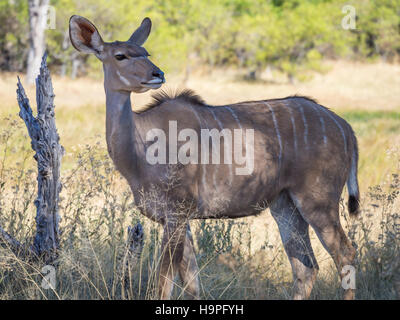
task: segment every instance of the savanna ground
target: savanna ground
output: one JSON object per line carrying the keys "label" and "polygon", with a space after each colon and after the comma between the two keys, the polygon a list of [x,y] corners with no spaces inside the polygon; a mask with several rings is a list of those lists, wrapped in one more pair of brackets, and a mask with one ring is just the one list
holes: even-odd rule
{"label": "savanna ground", "polygon": [[[60,207],[61,219],[61,249],[56,290],[42,289],[39,271],[14,257],[9,249],[0,250],[0,299],[120,299],[123,292],[118,274],[120,258],[123,253],[127,226],[140,221],[145,227],[145,244],[140,263],[135,267],[129,288],[129,298],[150,299],[155,297],[155,280],[161,232],[160,228],[139,214],[136,210],[127,184],[114,169],[105,149],[105,97],[101,80],[81,78],[75,80],[53,77],[58,131],[66,151],[62,164],[63,187]],[[360,149],[359,176],[363,210],[360,219],[349,220],[346,208],[347,196],[345,190],[341,207],[342,223],[358,250],[357,260],[356,297],[360,299],[396,299],[395,282],[399,288],[400,260],[399,256],[400,242],[400,66],[380,62],[369,64],[339,62],[325,62],[326,72],[314,75],[310,81],[289,84],[278,76],[265,75],[264,80],[257,82],[243,81],[235,70],[218,70],[213,72],[205,68],[195,71],[184,85],[181,75],[168,77],[164,89],[174,89],[185,86],[195,90],[210,104],[225,104],[239,101],[282,97],[294,94],[311,96],[349,121],[357,135]],[[243,219],[220,221],[191,221],[200,270],[201,299],[289,299],[292,293],[291,271],[275,223],[266,209],[262,215]],[[35,231],[35,209],[33,204],[36,194],[36,169],[26,129],[17,115],[18,109],[15,93],[16,85],[16,74],[1,74],[0,82],[0,225],[19,240],[30,243]],[[312,240],[320,270],[311,299],[337,299],[341,297],[341,285],[332,261],[312,232]],[[135,111],[150,101],[150,93],[132,96]],[[27,88],[28,95],[34,105],[34,88]],[[174,298],[183,298],[179,288],[174,291]]]}

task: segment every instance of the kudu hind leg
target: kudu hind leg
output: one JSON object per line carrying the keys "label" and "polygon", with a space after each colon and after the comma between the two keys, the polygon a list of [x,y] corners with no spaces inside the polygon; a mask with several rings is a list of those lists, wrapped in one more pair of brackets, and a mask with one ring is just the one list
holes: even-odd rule
{"label": "kudu hind leg", "polygon": [[[343,284],[344,280],[346,283],[346,287],[343,287],[344,291],[344,299],[349,300],[354,299],[355,291],[351,286],[352,281],[350,277],[356,276],[349,273],[354,270],[354,262],[356,251],[347,237],[340,223],[339,212],[339,204],[328,197],[323,197],[319,194],[320,198],[316,199],[311,196],[302,194],[292,195],[298,208],[300,208],[301,213],[305,220],[312,226],[321,242],[333,259]],[[350,280],[348,284],[346,280]]]}
{"label": "kudu hind leg", "polygon": [[179,270],[179,267],[183,257],[185,239],[186,235],[186,223],[169,222],[164,224],[164,229],[161,252],[161,259],[159,271],[159,281],[158,283],[159,299],[170,299],[175,282],[175,278]]}
{"label": "kudu hind leg", "polygon": [[182,259],[179,265],[179,274],[182,280],[184,290],[188,297],[192,299],[199,299],[199,269],[197,263],[193,244],[193,240],[189,224],[187,224],[186,236],[185,239]]}
{"label": "kudu hind leg", "polygon": [[271,213],[277,223],[283,244],[292,268],[294,283],[294,289],[293,300],[306,299],[310,296],[318,271],[318,265],[314,255],[309,236],[309,224],[304,220],[299,212],[286,192],[282,192],[278,198],[274,201],[270,207]]}

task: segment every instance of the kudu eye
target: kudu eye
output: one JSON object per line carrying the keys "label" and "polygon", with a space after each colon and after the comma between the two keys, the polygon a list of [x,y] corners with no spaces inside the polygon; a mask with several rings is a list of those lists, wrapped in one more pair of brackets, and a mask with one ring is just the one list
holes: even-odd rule
{"label": "kudu eye", "polygon": [[128,59],[126,58],[128,57],[123,54],[118,54],[114,56],[116,57],[115,58],[120,61],[126,59]]}

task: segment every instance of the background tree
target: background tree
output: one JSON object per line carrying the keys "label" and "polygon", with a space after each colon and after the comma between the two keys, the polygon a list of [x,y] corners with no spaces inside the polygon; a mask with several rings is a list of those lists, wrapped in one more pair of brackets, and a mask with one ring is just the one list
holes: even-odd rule
{"label": "background tree", "polygon": [[16,0],[12,1],[8,0],[0,0],[0,70],[5,71],[23,71],[26,65],[27,54],[28,50],[27,46],[28,38],[28,3],[24,0]]}
{"label": "background tree", "polygon": [[45,43],[45,31],[47,23],[47,13],[49,4],[49,0],[28,0],[29,16],[29,48],[27,64],[27,78],[26,80],[28,84],[33,84],[36,77],[39,73],[41,62],[42,57],[44,53],[46,44]]}
{"label": "background tree", "polygon": [[[286,74],[290,81],[306,79],[308,70],[321,70],[321,61],[326,58],[333,59],[339,58],[368,60],[380,57],[388,61],[396,61],[400,54],[400,0],[355,0],[351,4],[356,9],[357,21],[355,30],[344,30],[341,25],[344,14],[341,7],[348,4],[347,0],[269,0],[184,0],[153,1],[143,0],[120,0],[114,3],[107,0],[50,0],[56,11],[56,29],[46,30],[46,39],[49,56],[49,66],[56,74],[73,76],[101,74],[95,57],[78,54],[71,46],[68,36],[68,20],[71,15],[78,14],[86,17],[98,25],[105,41],[126,40],[145,16],[152,17],[153,30],[146,47],[154,56],[155,63],[163,67],[166,72],[184,72],[187,78],[192,70],[198,66],[238,68],[256,79],[266,68]],[[38,59],[33,59],[34,54],[43,49],[44,31],[35,36],[30,33],[38,29],[28,27],[40,19],[30,19],[28,25],[28,5],[26,0],[0,0],[0,28],[0,70],[18,71],[35,69],[30,61],[40,61],[41,53],[37,53]],[[29,0],[30,5],[45,4],[46,0]]]}

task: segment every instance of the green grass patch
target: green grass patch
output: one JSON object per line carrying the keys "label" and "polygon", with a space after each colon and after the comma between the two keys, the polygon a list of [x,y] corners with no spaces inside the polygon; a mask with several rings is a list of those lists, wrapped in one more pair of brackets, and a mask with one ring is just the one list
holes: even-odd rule
{"label": "green grass patch", "polygon": [[348,110],[344,111],[339,111],[338,114],[345,119],[351,123],[371,121],[381,119],[386,119],[400,121],[400,111],[383,111],[375,110],[377,111],[356,110]]}

